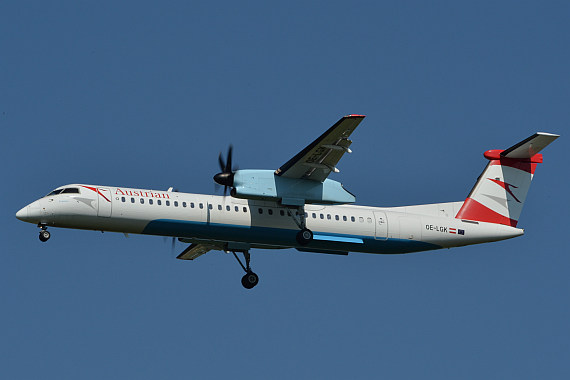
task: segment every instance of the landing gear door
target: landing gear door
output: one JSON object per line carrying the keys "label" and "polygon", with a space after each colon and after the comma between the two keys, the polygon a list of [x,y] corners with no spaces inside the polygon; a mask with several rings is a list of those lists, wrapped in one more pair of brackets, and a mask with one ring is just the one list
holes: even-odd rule
{"label": "landing gear door", "polygon": [[378,240],[387,240],[388,234],[388,221],[385,212],[381,211],[374,211],[375,223],[375,239]]}
{"label": "landing gear door", "polygon": [[97,188],[98,202],[98,216],[105,217],[111,217],[112,207],[112,200],[111,191],[107,188]]}

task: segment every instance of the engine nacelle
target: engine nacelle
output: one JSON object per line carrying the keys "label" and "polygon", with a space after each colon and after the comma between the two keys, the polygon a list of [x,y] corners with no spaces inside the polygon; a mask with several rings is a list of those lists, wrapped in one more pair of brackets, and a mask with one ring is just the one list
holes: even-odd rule
{"label": "engine nacelle", "polygon": [[275,175],[273,170],[239,170],[234,173],[232,195],[237,198],[265,200],[277,201],[285,205],[301,205],[305,203],[339,204],[352,203],[356,201],[355,196],[346,190],[339,182],[327,178],[323,183],[314,180],[288,178]]}

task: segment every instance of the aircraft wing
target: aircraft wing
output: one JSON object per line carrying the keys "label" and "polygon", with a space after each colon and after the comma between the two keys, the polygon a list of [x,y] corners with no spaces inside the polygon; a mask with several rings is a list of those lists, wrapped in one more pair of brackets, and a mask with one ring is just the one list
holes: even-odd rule
{"label": "aircraft wing", "polygon": [[212,244],[212,245],[208,244],[200,243],[199,244],[193,243],[186,248],[181,254],[177,256],[177,259],[186,260],[193,260],[202,255],[212,250],[217,250],[220,248],[217,246]]}
{"label": "aircraft wing", "polygon": [[342,118],[323,134],[281,167],[275,171],[276,175],[289,178],[308,179],[316,181],[323,182],[331,172],[339,172],[339,170],[335,167],[345,152],[351,153],[349,147],[353,141],[347,139],[363,119],[365,115],[348,115]]}

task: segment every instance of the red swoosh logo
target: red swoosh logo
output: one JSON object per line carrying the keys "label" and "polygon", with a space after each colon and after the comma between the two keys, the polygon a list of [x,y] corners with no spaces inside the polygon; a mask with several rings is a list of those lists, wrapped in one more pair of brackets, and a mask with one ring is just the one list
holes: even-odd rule
{"label": "red swoosh logo", "polygon": [[82,185],[82,187],[89,189],[95,192],[104,198],[106,201],[111,202],[107,197],[100,192],[98,188],[87,186]]}
{"label": "red swoosh logo", "polygon": [[488,179],[497,184],[503,188],[519,203],[521,203],[518,199],[513,193],[511,189],[511,187],[516,188],[518,187],[508,183],[495,179],[488,178]]}

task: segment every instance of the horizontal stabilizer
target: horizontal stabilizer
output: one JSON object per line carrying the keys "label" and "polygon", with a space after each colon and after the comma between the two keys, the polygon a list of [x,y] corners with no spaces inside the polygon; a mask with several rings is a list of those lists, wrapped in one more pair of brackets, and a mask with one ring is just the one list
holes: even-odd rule
{"label": "horizontal stabilizer", "polygon": [[501,156],[506,158],[521,159],[528,159],[534,156],[560,136],[555,134],[541,132],[537,132],[537,133],[507,149],[502,152]]}

